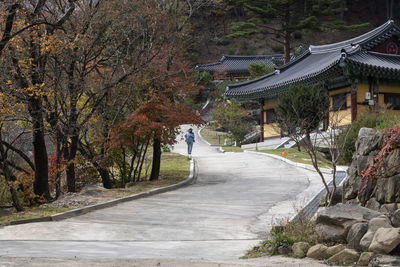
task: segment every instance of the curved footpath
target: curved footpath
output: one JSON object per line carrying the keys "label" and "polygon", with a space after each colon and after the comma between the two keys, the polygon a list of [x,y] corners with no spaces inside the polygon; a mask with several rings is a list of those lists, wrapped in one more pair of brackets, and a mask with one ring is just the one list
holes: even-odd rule
{"label": "curved footpath", "polygon": [[[57,222],[46,222],[9,226],[0,229],[0,264],[12,257],[30,257],[77,258],[81,261],[89,260],[100,261],[107,259],[131,259],[135,264],[140,259],[174,259],[182,267],[181,260],[192,259],[199,261],[203,259],[216,261],[220,263],[237,259],[264,238],[266,230],[275,222],[292,217],[303,206],[321,189],[321,182],[314,172],[289,165],[279,160],[261,155],[249,153],[220,153],[216,147],[211,147],[201,141],[197,136],[193,154],[197,164],[197,181],[192,185],[181,189],[123,203],[107,208]],[[185,153],[187,149],[182,136],[178,136],[178,143],[174,148],[174,152]],[[248,266],[246,261],[238,261],[239,266]],[[280,266],[302,266],[284,264]],[[188,126],[182,126],[185,131]]]}

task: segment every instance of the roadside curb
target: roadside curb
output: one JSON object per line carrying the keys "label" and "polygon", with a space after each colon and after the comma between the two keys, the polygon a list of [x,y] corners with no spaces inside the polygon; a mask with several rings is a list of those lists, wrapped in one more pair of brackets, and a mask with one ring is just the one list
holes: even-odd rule
{"label": "roadside curb", "polygon": [[198,135],[203,142],[210,146],[212,146],[206,139],[202,137],[201,132],[205,127],[207,125],[202,126],[198,131]]}
{"label": "roadside curb", "polygon": [[201,135],[201,131],[205,128],[206,125],[204,126],[200,128],[199,127],[198,134],[199,138],[205,143],[210,146],[213,147],[222,147],[219,145],[215,145],[211,144]]}
{"label": "roadside curb", "polygon": [[[243,152],[248,153],[262,155],[269,157],[271,157],[277,159],[294,166],[306,169],[306,170],[315,171],[314,167],[312,165],[300,163],[295,162],[280,156],[266,153],[251,151],[246,150]],[[320,168],[321,172],[327,174],[332,174],[333,170],[332,169]]]}
{"label": "roadside curb", "polygon": [[[290,221],[298,220],[300,215],[300,214],[304,214],[306,217],[310,218],[317,212],[319,205],[319,200],[325,193],[325,189],[323,186],[320,191],[311,199],[307,203],[299,212],[291,217]],[[294,162],[290,160],[280,156],[272,154],[257,152],[245,150],[244,152],[255,154],[262,155],[274,158],[282,161],[290,165],[306,169],[311,171],[316,172],[316,171],[312,165],[305,164]],[[337,174],[337,181],[340,182],[336,185],[342,185],[347,176],[346,174],[347,168],[346,166],[338,166],[336,174]],[[329,169],[321,168],[321,172],[327,174],[333,174],[333,170]],[[330,180],[327,186],[332,186],[332,180]]]}
{"label": "roadside curb", "polygon": [[127,202],[133,200],[147,197],[171,191],[175,190],[188,185],[195,181],[196,176],[195,167],[195,160],[191,158],[190,165],[190,173],[187,179],[176,184],[160,188],[155,189],[145,192],[125,197],[112,200],[106,202],[88,206],[81,208],[71,210],[54,215],[36,218],[13,221],[2,225],[2,226],[23,224],[39,222],[58,221],[70,218],[88,213],[92,211],[99,210],[105,208],[111,207],[121,203]]}

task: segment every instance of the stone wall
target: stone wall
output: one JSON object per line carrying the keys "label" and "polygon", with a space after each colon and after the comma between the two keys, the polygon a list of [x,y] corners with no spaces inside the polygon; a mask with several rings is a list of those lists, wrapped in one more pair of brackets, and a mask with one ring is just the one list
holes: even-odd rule
{"label": "stone wall", "polygon": [[[353,161],[348,170],[347,177],[343,185],[343,202],[357,202],[362,204],[369,208],[376,210],[389,209],[388,213],[397,208],[397,202],[400,206],[400,147],[396,146],[391,152],[383,156],[383,160],[376,171],[376,177],[372,179],[362,179],[362,171],[367,169],[369,165],[376,164],[375,158],[388,141],[388,137],[385,133],[379,132],[369,128],[362,128],[359,132],[358,139],[356,143],[356,151],[353,157]],[[400,140],[400,134],[393,137]]]}

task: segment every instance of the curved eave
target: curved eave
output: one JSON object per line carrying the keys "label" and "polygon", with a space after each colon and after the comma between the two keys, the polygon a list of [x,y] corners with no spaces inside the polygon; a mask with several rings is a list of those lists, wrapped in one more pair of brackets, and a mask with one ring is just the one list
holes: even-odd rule
{"label": "curved eave", "polygon": [[396,69],[392,68],[373,65],[369,64],[361,63],[357,61],[354,61],[350,59],[351,60],[346,60],[346,62],[350,68],[351,72],[355,74],[361,74],[365,76],[373,76],[379,78],[387,78],[392,79],[394,78],[399,79],[400,77],[400,69]]}
{"label": "curved eave", "polygon": [[290,86],[295,85],[310,84],[314,84],[319,82],[333,77],[338,75],[342,73],[342,68],[338,66],[339,60],[337,60],[325,68],[319,71],[302,77],[298,79],[291,80],[281,83],[276,84],[272,86],[267,87],[263,87],[247,92],[242,92],[233,90],[231,91],[228,89],[224,94],[227,98],[240,100],[251,99],[266,98],[275,96],[289,89]]}
{"label": "curved eave", "polygon": [[339,51],[344,48],[346,49],[354,45],[359,45],[363,48],[368,49],[374,46],[383,42],[389,38],[395,33],[400,34],[400,28],[396,25],[395,25],[393,20],[390,20],[385,23],[377,28],[374,29],[364,34],[354,38],[340,42],[331,44],[323,45],[316,46],[310,45],[309,50],[313,53],[325,53],[335,51]]}

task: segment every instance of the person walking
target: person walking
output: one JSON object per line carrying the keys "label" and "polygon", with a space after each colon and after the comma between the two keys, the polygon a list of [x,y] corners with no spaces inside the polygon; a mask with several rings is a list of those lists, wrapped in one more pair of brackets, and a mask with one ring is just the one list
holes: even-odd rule
{"label": "person walking", "polygon": [[185,141],[187,144],[188,149],[188,153],[189,157],[191,156],[192,148],[193,148],[193,144],[195,141],[195,136],[193,132],[192,128],[189,128],[187,133],[185,135]]}

